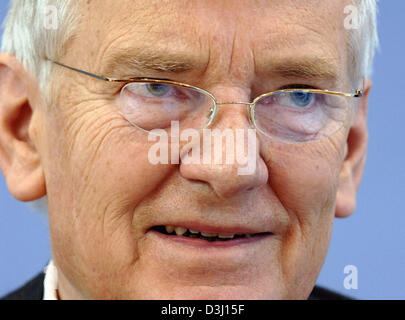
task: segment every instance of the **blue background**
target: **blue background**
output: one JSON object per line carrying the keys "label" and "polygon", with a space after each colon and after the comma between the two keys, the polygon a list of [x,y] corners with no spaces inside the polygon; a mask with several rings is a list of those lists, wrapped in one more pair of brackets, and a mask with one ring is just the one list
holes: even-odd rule
{"label": "blue background", "polygon": [[[367,163],[362,184],[358,194],[358,203],[356,211],[350,218],[336,220],[330,248],[325,264],[320,275],[318,283],[347,295],[363,299],[405,299],[405,213],[404,199],[405,195],[405,153],[404,149],[405,127],[404,83],[405,67],[404,59],[405,1],[380,1],[379,27],[381,49],[376,57],[373,80],[374,84],[369,105],[369,149]],[[26,204],[14,200],[8,192],[4,179],[0,173],[0,296],[21,285],[40,271],[47,263],[50,257],[49,235],[46,218],[29,210]],[[345,290],[343,283],[345,276],[343,270],[346,265],[355,265],[358,270],[358,290]],[[0,21],[3,21],[8,1],[0,0]]]}

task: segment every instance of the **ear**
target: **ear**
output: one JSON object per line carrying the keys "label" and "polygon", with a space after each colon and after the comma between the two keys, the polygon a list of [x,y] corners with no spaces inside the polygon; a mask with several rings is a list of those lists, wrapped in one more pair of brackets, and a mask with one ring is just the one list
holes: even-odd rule
{"label": "ear", "polygon": [[29,72],[27,72],[19,61],[12,55],[4,53],[0,53],[0,168],[4,175],[9,190],[16,199],[22,201],[31,201],[43,197],[46,193],[44,173],[41,164],[39,155],[35,146],[32,131],[35,116],[38,112],[37,109],[40,99],[40,92],[36,81]]}
{"label": "ear", "polygon": [[342,166],[342,169],[339,178],[339,185],[337,195],[335,216],[342,218],[350,216],[354,212],[356,205],[356,196],[361,180],[365,164],[368,140],[367,121],[367,107],[369,95],[372,84],[370,79],[367,79],[365,85],[363,97],[360,98],[356,106],[356,112],[354,116],[354,121],[349,133],[346,146],[347,150],[347,154]]}

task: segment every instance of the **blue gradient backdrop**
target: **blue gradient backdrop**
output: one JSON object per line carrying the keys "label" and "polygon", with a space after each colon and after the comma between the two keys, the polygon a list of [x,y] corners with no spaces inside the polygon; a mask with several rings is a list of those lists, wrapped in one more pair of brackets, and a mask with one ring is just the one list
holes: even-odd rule
{"label": "blue gradient backdrop", "polygon": [[[342,220],[336,220],[330,248],[325,264],[320,275],[318,283],[348,295],[362,299],[405,299],[405,214],[404,200],[405,194],[405,145],[404,141],[405,133],[404,76],[405,72],[404,55],[405,1],[380,1],[379,28],[381,43],[381,50],[376,58],[375,69],[373,78],[374,84],[369,105],[369,122],[370,140],[367,164],[359,194],[356,212],[349,218]],[[49,236],[46,219],[28,209],[26,205],[15,200],[9,194],[4,179],[0,173],[0,296],[19,286],[36,274],[45,266],[50,257]],[[345,290],[343,283],[345,276],[343,270],[346,265],[355,265],[358,270],[358,290]],[[8,0],[0,0],[0,21],[4,21]]]}

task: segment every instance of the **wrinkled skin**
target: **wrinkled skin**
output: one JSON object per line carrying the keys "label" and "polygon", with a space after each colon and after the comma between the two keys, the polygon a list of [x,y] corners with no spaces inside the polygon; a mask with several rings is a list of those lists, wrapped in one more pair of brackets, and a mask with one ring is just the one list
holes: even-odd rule
{"label": "wrinkled skin", "polygon": [[[367,142],[366,115],[367,96],[371,85],[367,80],[365,97],[358,99],[355,120],[327,139],[304,144],[285,144],[257,134],[257,162],[255,173],[245,176],[236,174],[238,164],[202,164],[152,165],[148,160],[149,143],[146,133],[135,128],[116,111],[120,85],[96,80],[56,66],[52,75],[51,106],[46,106],[36,81],[12,55],[0,54],[0,164],[11,193],[20,201],[30,201],[48,195],[52,255],[59,274],[58,291],[62,299],[306,299],[313,288],[327,253],[334,217],[348,217],[355,209],[355,198],[363,170]],[[61,62],[90,72],[121,78],[140,76],[168,78],[201,87],[213,93],[219,101],[250,101],[259,94],[295,84],[302,84],[325,89],[351,90],[346,40],[347,34],[343,27],[343,1],[275,1],[152,1],[83,1],[79,26],[74,38],[70,40]],[[148,230],[155,225],[181,225],[187,223],[203,227],[246,228],[255,232],[271,232],[272,235],[251,243],[224,248],[199,248],[158,237]],[[107,61],[120,48],[137,55],[151,53],[189,61],[192,70],[173,72],[136,70],[128,65],[107,69]],[[336,79],[305,79],[297,76],[283,77],[274,72],[275,65],[307,58],[327,61],[336,73]],[[250,128],[245,105],[221,106],[213,128]]]}

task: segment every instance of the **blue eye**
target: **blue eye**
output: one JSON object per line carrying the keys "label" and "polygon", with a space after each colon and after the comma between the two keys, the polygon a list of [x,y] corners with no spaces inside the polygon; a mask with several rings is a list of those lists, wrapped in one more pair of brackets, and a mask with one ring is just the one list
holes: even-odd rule
{"label": "blue eye", "polygon": [[314,101],[314,99],[315,97],[313,93],[300,91],[296,91],[289,94],[292,101],[297,107],[302,108],[306,108],[310,106]]}
{"label": "blue eye", "polygon": [[156,97],[162,97],[171,91],[171,87],[172,86],[163,84],[155,83],[150,83],[145,85],[149,93]]}

